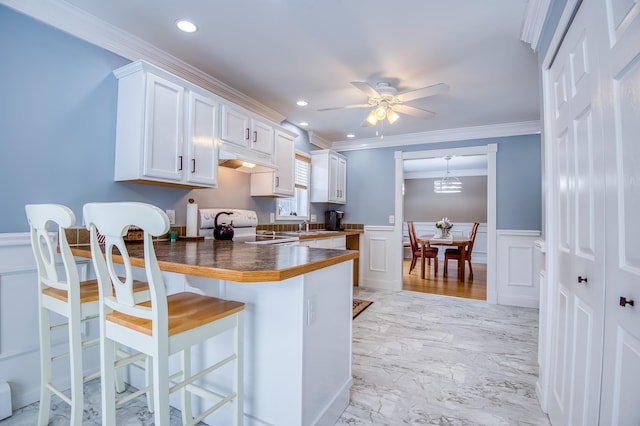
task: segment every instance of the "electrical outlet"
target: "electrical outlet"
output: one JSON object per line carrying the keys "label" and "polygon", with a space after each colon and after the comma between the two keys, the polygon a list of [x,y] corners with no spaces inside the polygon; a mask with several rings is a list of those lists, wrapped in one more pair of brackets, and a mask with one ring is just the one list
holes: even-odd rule
{"label": "electrical outlet", "polygon": [[395,224],[395,217],[394,215],[390,215],[389,218],[389,224]]}
{"label": "electrical outlet", "polygon": [[175,225],[175,210],[166,210],[166,213],[169,219],[170,225]]}
{"label": "electrical outlet", "polygon": [[311,214],[310,218],[310,222],[315,223],[317,222],[317,215],[315,214]]}
{"label": "electrical outlet", "polygon": [[270,213],[270,223],[275,223],[275,213],[271,212],[273,213]]}

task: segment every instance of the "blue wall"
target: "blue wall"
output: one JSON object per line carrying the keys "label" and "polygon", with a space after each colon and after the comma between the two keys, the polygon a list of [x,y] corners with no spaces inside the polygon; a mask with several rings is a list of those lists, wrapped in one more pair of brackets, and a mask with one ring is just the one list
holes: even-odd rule
{"label": "blue wall", "polygon": [[526,135],[500,138],[417,145],[346,152],[348,159],[348,177],[346,215],[345,220],[350,223],[362,223],[370,225],[388,225],[388,216],[394,214],[395,168],[394,151],[417,151],[485,145],[492,143],[497,144],[496,162],[497,186],[496,190],[497,202],[497,229],[540,230],[542,221],[541,192],[541,135]]}
{"label": "blue wall", "polygon": [[[2,181],[2,211],[0,232],[23,232],[29,230],[23,207],[28,203],[53,202],[66,204],[75,211],[80,225],[82,205],[90,201],[138,201],[152,203],[164,209],[176,209],[177,224],[183,224],[187,198],[193,197],[203,207],[231,207],[256,209],[261,223],[268,221],[268,213],[275,211],[275,200],[249,197],[249,175],[226,170],[221,172],[219,189],[195,190],[118,182],[113,182],[117,85],[112,70],[126,64],[128,60],[48,26],[0,5],[0,94],[0,177]],[[344,223],[363,223],[369,225],[386,225],[394,209],[394,151],[436,149],[498,143],[498,229],[541,229],[540,190],[540,136],[525,136],[512,138],[423,145],[348,152],[348,203],[344,208],[347,213]],[[292,125],[285,124],[300,134],[295,147],[302,151],[315,149],[304,132]],[[315,204],[311,208],[321,222],[324,210],[340,206]]]}

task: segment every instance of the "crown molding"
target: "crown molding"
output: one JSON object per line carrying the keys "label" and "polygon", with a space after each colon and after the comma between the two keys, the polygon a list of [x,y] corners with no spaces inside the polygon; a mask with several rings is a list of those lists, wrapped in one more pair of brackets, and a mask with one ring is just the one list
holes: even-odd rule
{"label": "crown molding", "polygon": [[152,64],[160,67],[227,100],[241,106],[278,124],[285,120],[285,116],[196,68],[173,56],[149,43],[95,17],[72,5],[60,0],[0,0],[1,3],[15,10],[56,28],[132,61],[142,59]]}
{"label": "crown molding", "polygon": [[521,36],[521,40],[526,43],[530,44],[532,49],[536,51],[546,18],[550,6],[551,0],[528,0],[528,3],[522,28]]}
{"label": "crown molding", "polygon": [[312,131],[308,131],[308,134],[310,143],[318,147],[325,149],[331,149],[332,145],[333,144],[329,141],[321,137]]}
{"label": "crown molding", "polygon": [[330,148],[337,151],[346,151],[392,147],[466,140],[525,135],[530,134],[537,134],[541,133],[541,125],[540,121],[530,121],[526,122],[508,123],[502,124],[481,126],[442,130],[393,136],[385,136],[384,139],[376,138],[334,142]]}

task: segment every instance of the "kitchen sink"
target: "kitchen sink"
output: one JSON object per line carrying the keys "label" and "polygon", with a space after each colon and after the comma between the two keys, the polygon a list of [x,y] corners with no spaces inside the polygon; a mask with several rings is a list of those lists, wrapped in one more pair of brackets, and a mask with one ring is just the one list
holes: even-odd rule
{"label": "kitchen sink", "polygon": [[311,230],[309,231],[297,231],[283,232],[283,234],[288,235],[308,235],[327,234],[333,234],[341,231],[316,230]]}

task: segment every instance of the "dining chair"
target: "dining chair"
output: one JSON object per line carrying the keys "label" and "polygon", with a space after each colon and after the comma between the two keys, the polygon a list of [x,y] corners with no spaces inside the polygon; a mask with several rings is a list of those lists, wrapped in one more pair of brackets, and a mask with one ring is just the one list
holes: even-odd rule
{"label": "dining chair", "polygon": [[[410,274],[415,267],[417,260],[421,258],[422,254],[421,248],[418,242],[415,230],[415,226],[413,221],[407,221],[408,230],[412,256],[409,273]],[[430,259],[434,259],[434,275],[437,275],[438,269],[438,247],[425,247],[425,258]]]}
{"label": "dining chair", "polygon": [[[471,259],[472,253],[473,248],[479,224],[478,222],[474,222],[472,229],[469,235],[469,242],[465,249],[465,261],[468,262],[469,268],[469,279],[473,279],[473,272]],[[448,267],[448,260],[455,260],[459,262],[461,258],[461,250],[458,248],[450,248],[445,250],[444,257],[444,271],[443,276],[447,277]]]}
{"label": "dining chair", "polygon": [[[113,372],[114,361],[113,346],[119,343],[152,357],[154,420],[156,426],[169,425],[169,393],[181,391],[182,424],[195,425],[217,409],[230,405],[232,410],[233,425],[241,425],[243,421],[243,327],[244,303],[186,292],[167,295],[162,274],[159,267],[152,239],[169,231],[169,220],[164,211],[152,205],[134,202],[86,203],[83,210],[86,225],[89,230],[92,258],[99,284],[101,366],[102,380],[102,425],[115,425],[117,400],[112,385],[115,379]],[[131,224],[143,230],[144,271],[150,290],[150,300],[138,304],[132,297],[132,263],[123,235]],[[191,347],[229,330],[234,337],[230,353],[222,360],[206,360],[207,367],[192,375],[191,368]],[[229,390],[224,394],[202,387],[198,381],[215,370],[231,363],[233,373],[228,383],[220,383],[220,388]],[[213,401],[212,405],[194,418],[192,414],[191,394]],[[180,353],[181,371],[169,376],[169,355]],[[115,271],[117,262],[124,264],[124,278],[119,278]],[[99,245],[97,228],[104,237],[104,250]],[[113,286],[115,293],[109,290]]]}
{"label": "dining chair", "polygon": [[[98,280],[80,281],[77,267],[66,236],[66,230],[74,225],[76,221],[74,212],[63,204],[27,204],[25,209],[30,228],[30,237],[37,268],[38,284],[39,335],[41,379],[38,425],[48,425],[52,393],[55,394],[71,406],[71,425],[82,425],[84,399],[83,394],[83,383],[101,376],[99,371],[84,375],[83,360],[83,351],[98,347],[98,338],[83,338],[83,325],[98,318]],[[71,388],[69,397],[53,384],[52,377],[54,362],[63,360],[69,358]],[[52,355],[51,334],[65,325],[68,331],[68,353]],[[116,356],[124,364],[136,362],[140,365],[141,361],[139,356],[118,352]],[[120,367],[116,372],[115,388],[119,393],[125,390]],[[136,281],[134,291],[143,297],[148,288],[145,283]],[[65,318],[66,323],[51,324],[50,311]],[[58,266],[58,257],[55,250],[59,250],[62,266]],[[57,226],[57,244],[53,230]]]}

